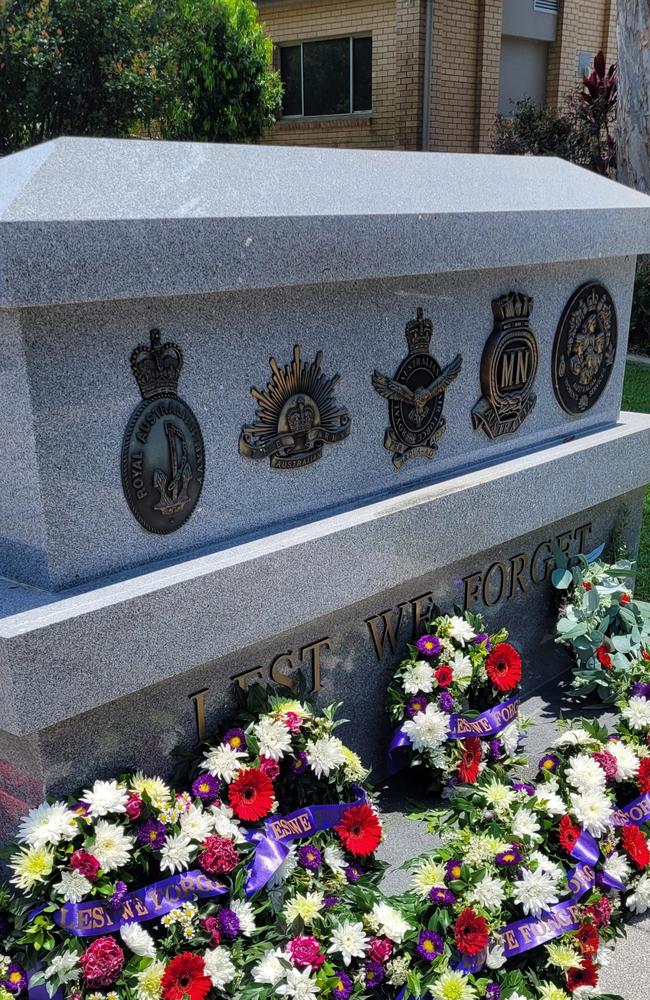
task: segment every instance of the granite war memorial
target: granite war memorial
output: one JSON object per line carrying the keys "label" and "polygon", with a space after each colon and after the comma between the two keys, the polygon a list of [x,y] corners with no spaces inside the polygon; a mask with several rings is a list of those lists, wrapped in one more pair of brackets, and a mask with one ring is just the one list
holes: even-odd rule
{"label": "granite war memorial", "polygon": [[650,480],[650,417],[620,411],[635,258],[650,251],[650,198],[555,159],[243,147],[63,138],[0,161],[0,326],[4,348],[0,379],[4,417],[0,629],[0,827],[9,836],[19,816],[48,792],[65,793],[85,780],[139,766],[169,774],[174,746],[191,746],[230,710],[233,683],[273,682],[292,687],[299,672],[322,703],[341,701],[354,724],[350,742],[382,773],[389,730],[383,697],[391,667],[437,606],[463,606],[507,625],[527,660],[528,691],[565,669],[566,655],[552,643],[556,608],[549,582],[555,548],[566,553],[598,549],[621,523],[631,551],[638,542],[644,485]]}

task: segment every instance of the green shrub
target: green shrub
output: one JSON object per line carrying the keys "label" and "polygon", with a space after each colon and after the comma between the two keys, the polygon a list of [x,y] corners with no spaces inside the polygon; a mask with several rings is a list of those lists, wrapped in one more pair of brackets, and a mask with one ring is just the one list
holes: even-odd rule
{"label": "green shrub", "polygon": [[629,342],[631,347],[643,354],[650,354],[650,261],[640,261],[637,266],[630,324],[630,333]]}

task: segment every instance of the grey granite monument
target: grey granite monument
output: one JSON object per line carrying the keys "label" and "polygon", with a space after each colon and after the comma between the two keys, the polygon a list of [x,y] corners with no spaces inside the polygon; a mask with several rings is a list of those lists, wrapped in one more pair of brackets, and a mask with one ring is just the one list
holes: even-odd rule
{"label": "grey granite monument", "polygon": [[587,551],[606,541],[622,512],[629,546],[638,543],[643,487],[650,479],[650,417],[619,412],[636,253],[650,252],[650,198],[558,160],[544,159],[63,139],[0,160],[0,386],[4,417],[0,502],[0,811],[4,830],[46,791],[67,791],[87,779],[135,765],[169,772],[172,747],[193,742],[229,709],[232,683],[261,679],[290,685],[299,670],[322,701],[344,700],[355,721],[347,737],[381,773],[388,727],[382,704],[390,668],[433,605],[464,604],[507,626],[525,656],[529,691],[567,665],[552,641],[554,606],[548,580],[552,547]]}

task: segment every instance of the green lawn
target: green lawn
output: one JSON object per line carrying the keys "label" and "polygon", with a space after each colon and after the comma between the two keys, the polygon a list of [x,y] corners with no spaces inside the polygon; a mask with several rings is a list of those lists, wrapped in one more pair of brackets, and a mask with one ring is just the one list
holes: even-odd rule
{"label": "green lawn", "polygon": [[[626,367],[623,394],[622,409],[650,413],[650,366],[644,366],[627,363]],[[638,566],[639,572],[636,580],[635,591],[636,596],[644,600],[650,600],[650,486],[645,497],[643,525],[638,558]]]}

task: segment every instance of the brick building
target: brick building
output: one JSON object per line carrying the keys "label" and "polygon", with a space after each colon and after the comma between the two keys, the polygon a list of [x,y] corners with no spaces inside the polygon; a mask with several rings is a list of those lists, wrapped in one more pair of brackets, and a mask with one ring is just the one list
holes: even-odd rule
{"label": "brick building", "polygon": [[556,107],[591,65],[593,55],[602,47],[609,62],[615,61],[615,0],[258,0],[261,20],[274,43],[274,60],[285,84],[283,115],[266,138],[274,144],[341,146],[481,152],[490,150],[496,111],[507,113],[513,102],[527,96]]}

